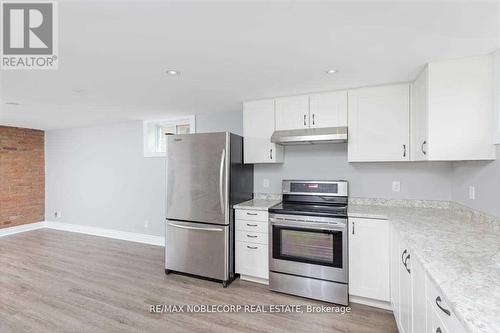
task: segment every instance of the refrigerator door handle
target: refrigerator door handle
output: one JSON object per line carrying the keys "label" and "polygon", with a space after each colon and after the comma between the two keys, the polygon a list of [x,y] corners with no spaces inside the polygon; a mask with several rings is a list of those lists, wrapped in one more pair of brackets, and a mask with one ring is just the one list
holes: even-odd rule
{"label": "refrigerator door handle", "polygon": [[178,228],[185,229],[193,230],[208,231],[223,231],[223,229],[219,228],[205,228],[186,226],[180,225],[172,223],[168,223],[168,225]]}
{"label": "refrigerator door handle", "polygon": [[220,167],[219,191],[220,199],[221,212],[224,214],[225,209],[224,190],[224,171],[226,150],[224,149],[223,149],[221,154]]}

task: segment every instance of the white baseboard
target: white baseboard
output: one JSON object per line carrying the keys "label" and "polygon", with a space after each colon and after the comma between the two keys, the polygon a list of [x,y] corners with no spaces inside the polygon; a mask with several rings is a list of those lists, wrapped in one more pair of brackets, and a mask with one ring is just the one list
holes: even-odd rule
{"label": "white baseboard", "polygon": [[45,228],[46,226],[45,222],[35,222],[37,223],[33,223],[16,226],[0,229],[0,237],[11,235],[23,232]]}
{"label": "white baseboard", "polygon": [[349,295],[349,302],[370,306],[383,309],[392,311],[392,306],[390,302],[383,301],[357,296]]}
{"label": "white baseboard", "polygon": [[165,238],[160,236],[156,236],[144,234],[121,231],[96,227],[87,226],[58,222],[50,221],[46,221],[46,228],[52,229],[73,232],[97,236],[123,240],[159,246],[165,246]]}
{"label": "white baseboard", "polygon": [[165,238],[160,236],[156,236],[144,234],[128,232],[102,228],[57,222],[51,221],[43,221],[45,222],[40,222],[17,226],[8,228],[0,229],[0,237],[23,232],[45,228],[91,235],[116,239],[141,243],[152,245],[161,246],[165,246]]}

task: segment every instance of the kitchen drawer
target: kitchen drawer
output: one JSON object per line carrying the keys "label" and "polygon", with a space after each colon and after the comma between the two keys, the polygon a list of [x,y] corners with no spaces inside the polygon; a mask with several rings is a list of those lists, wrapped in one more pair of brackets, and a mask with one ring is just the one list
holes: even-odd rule
{"label": "kitchen drawer", "polygon": [[268,280],[269,276],[269,270],[268,245],[250,243],[246,242],[236,241],[235,252],[235,267],[236,273]]}
{"label": "kitchen drawer", "polygon": [[254,221],[242,220],[236,219],[235,224],[235,230],[240,231],[246,231],[262,233],[268,233],[268,227],[269,225],[267,221],[265,222]]}
{"label": "kitchen drawer", "polygon": [[254,243],[266,245],[268,244],[268,233],[255,232],[249,231],[243,231],[240,230],[236,231],[235,236],[236,241],[240,241],[245,242]]}
{"label": "kitchen drawer", "polygon": [[435,310],[436,309],[432,306],[432,302],[427,301],[427,323],[426,332],[431,333],[452,333],[446,327],[438,314]]}
{"label": "kitchen drawer", "polygon": [[427,299],[429,306],[433,308],[433,309],[449,332],[458,333],[465,333],[465,330],[453,312],[450,306],[444,298],[442,294],[431,279],[427,276]]}
{"label": "kitchen drawer", "polygon": [[236,209],[235,218],[249,221],[253,221],[268,222],[268,212],[266,211],[252,210]]}

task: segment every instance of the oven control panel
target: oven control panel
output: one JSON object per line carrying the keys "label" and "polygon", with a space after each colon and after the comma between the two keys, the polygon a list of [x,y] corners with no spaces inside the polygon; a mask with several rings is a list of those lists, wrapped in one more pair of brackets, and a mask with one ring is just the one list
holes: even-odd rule
{"label": "oven control panel", "polygon": [[348,182],[343,180],[335,181],[318,181],[296,180],[283,180],[282,185],[282,193],[285,194],[306,195],[327,196],[348,196]]}

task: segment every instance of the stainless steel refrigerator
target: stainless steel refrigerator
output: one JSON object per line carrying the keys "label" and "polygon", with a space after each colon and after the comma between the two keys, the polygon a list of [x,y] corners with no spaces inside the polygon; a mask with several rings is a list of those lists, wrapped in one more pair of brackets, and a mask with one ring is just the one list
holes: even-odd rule
{"label": "stainless steel refrigerator", "polygon": [[234,216],[233,205],[251,199],[253,195],[253,165],[243,163],[243,138],[231,132],[173,135],[167,137],[167,173],[165,270],[167,274],[173,272],[183,273],[221,281],[225,288],[234,278]]}

